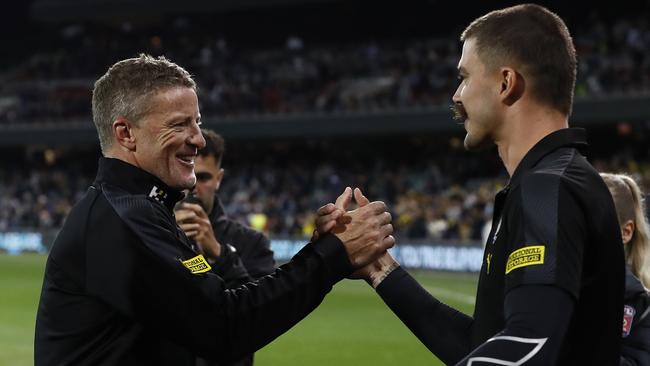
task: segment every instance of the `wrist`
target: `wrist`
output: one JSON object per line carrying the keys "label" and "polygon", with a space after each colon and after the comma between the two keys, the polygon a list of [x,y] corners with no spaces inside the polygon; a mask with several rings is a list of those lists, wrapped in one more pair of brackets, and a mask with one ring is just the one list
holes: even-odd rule
{"label": "wrist", "polygon": [[366,281],[372,288],[376,289],[382,281],[390,275],[395,269],[399,267],[399,263],[391,258],[391,261],[384,262],[380,261],[377,266],[377,270],[373,271],[369,275],[366,279]]}
{"label": "wrist", "polygon": [[213,261],[217,261],[218,259],[222,254],[222,250],[221,246],[218,242],[214,241],[214,242],[207,244],[207,243],[204,245],[200,245],[206,257],[207,257]]}

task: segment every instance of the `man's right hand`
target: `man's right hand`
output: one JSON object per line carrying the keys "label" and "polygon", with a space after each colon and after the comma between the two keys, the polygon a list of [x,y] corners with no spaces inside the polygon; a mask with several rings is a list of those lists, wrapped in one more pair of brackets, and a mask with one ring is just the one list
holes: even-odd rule
{"label": "man's right hand", "polygon": [[357,209],[345,212],[351,200],[352,190],[348,187],[337,200],[335,205],[329,204],[321,207],[317,221],[317,233],[321,234],[330,230],[335,235],[343,242],[350,261],[354,268],[361,268],[374,261],[395,244],[395,240],[392,235],[393,229],[391,222],[391,215],[382,201],[368,202],[359,189],[355,189],[354,194],[359,205]]}

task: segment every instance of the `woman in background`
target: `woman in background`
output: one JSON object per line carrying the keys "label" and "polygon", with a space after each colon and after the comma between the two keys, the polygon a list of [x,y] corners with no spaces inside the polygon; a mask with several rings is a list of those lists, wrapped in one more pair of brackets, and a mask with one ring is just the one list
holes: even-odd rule
{"label": "woman in background", "polygon": [[633,366],[650,365],[650,298],[647,291],[650,286],[650,271],[647,260],[650,250],[650,232],[647,219],[645,215],[645,205],[642,192],[636,182],[628,175],[603,173],[601,174],[613,197],[621,230],[627,267],[623,330],[620,366]]}

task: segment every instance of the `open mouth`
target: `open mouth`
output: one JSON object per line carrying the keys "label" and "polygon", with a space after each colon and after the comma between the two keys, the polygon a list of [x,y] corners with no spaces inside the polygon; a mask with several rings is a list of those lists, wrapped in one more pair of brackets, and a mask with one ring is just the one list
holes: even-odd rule
{"label": "open mouth", "polygon": [[178,155],[180,156],[176,156],[176,159],[184,165],[189,167],[193,167],[194,165],[194,161],[195,155]]}

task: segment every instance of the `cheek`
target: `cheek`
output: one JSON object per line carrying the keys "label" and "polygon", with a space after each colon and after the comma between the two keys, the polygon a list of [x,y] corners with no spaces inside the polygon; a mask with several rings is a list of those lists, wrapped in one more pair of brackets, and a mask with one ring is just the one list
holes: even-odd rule
{"label": "cheek", "polygon": [[163,149],[170,149],[182,143],[182,137],[176,132],[171,129],[169,129],[161,132],[157,137],[157,141],[159,146]]}

